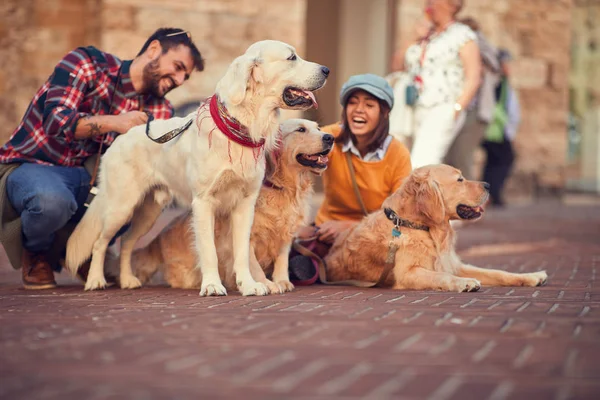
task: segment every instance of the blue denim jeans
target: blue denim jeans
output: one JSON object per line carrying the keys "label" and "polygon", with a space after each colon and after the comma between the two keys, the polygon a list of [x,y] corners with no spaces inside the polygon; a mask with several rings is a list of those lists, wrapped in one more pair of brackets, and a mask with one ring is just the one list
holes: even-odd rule
{"label": "blue denim jeans", "polygon": [[51,166],[28,163],[24,163],[17,168],[7,177],[7,195],[16,212],[21,215],[23,236],[23,247],[32,252],[45,252],[51,248],[56,232],[71,220],[78,223],[86,209],[83,205],[88,196],[90,176],[84,167],[71,167]]}
{"label": "blue denim jeans", "polygon": [[[90,175],[84,167],[71,167],[51,166],[28,163],[24,163],[17,168],[7,177],[7,195],[13,207],[21,217],[23,237],[23,248],[35,253],[48,251],[51,247],[55,236],[55,232],[62,228],[68,221],[78,223],[87,209],[84,205],[89,192]],[[129,227],[125,225],[112,240],[111,244]]]}

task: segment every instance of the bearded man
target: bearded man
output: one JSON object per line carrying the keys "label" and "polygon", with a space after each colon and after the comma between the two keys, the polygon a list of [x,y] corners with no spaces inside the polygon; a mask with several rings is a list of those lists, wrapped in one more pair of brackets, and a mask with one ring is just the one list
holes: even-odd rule
{"label": "bearded man", "polygon": [[0,150],[0,240],[14,269],[21,268],[23,285],[27,289],[45,289],[55,287],[54,271],[59,269],[68,236],[85,211],[87,199],[97,171],[99,156],[108,148],[118,135],[124,134],[134,126],[146,123],[150,115],[158,120],[173,117],[174,108],[164,95],[184,83],[194,70],[203,71],[204,60],[188,32],[177,28],[160,28],[148,39],[134,60],[121,60],[92,46],[76,48],[58,62],[49,78],[35,94],[22,120],[8,141]]}

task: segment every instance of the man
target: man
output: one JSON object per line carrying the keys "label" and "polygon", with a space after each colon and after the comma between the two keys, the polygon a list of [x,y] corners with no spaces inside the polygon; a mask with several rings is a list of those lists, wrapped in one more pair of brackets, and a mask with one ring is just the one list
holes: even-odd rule
{"label": "man", "polygon": [[0,150],[0,210],[1,214],[0,239],[14,268],[22,268],[23,286],[30,290],[56,287],[53,270],[60,270],[59,261],[64,255],[66,239],[85,211],[85,204],[98,167],[96,160],[116,138],[134,126],[146,123],[150,112],[154,118],[166,119],[173,116],[174,108],[164,96],[187,80],[194,69],[200,71],[204,70],[204,61],[188,33],[181,29],[161,28],[148,38],[138,55],[132,60],[123,61],[94,47],[80,47],[68,53],[57,65],[48,80],[38,91],[31,102],[21,122],[8,141]]}
{"label": "man", "polygon": [[512,56],[508,50],[500,48],[498,58],[501,68],[501,81],[495,88],[494,96],[498,106],[502,108],[503,112],[495,112],[495,117],[487,128],[483,147],[486,152],[486,161],[483,171],[483,180],[490,184],[490,205],[501,208],[505,205],[502,193],[506,179],[510,175],[515,158],[515,154],[512,143],[516,137],[521,118],[521,110],[518,96],[510,83],[510,64],[512,60]]}

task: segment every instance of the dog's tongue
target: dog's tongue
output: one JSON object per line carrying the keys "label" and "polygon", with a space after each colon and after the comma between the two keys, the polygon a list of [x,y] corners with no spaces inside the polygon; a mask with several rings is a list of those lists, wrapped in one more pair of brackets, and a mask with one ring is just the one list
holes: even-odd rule
{"label": "dog's tongue", "polygon": [[315,109],[318,109],[318,104],[316,99],[314,95],[311,91],[303,91],[305,90],[301,91],[308,96],[311,100]]}

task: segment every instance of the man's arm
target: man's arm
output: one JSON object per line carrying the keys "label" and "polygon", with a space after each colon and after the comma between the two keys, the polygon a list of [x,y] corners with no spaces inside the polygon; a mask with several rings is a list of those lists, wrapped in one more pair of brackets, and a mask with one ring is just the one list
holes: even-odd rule
{"label": "man's arm", "polygon": [[66,55],[55,67],[47,93],[44,105],[43,122],[44,131],[49,136],[59,136],[64,135],[68,141],[75,139],[75,128],[78,124],[79,119],[88,116],[88,114],[77,112],[87,92],[95,82],[97,77],[94,63],[87,53],[81,49],[75,49]]}
{"label": "man's arm", "polygon": [[508,92],[507,106],[506,104],[508,119],[505,125],[505,133],[508,138],[512,141],[516,136],[521,117],[520,114],[520,107],[518,97],[515,91],[510,86],[507,88]]}
{"label": "man's arm", "polygon": [[146,113],[138,111],[132,111],[118,115],[87,115],[78,119],[74,134],[74,138],[79,140],[110,132],[116,132],[120,134],[125,133],[134,126],[145,124],[148,117]]}
{"label": "man's arm", "polygon": [[43,122],[44,130],[48,136],[64,136],[67,141],[84,139],[92,136],[109,132],[116,132],[120,134],[127,132],[131,127],[145,123],[148,115],[139,111],[134,111],[118,115],[99,115],[95,116],[78,111],[87,91],[92,90],[97,80],[96,66],[93,61],[85,51],[80,48],[70,52],[59,62],[55,68],[45,100]]}
{"label": "man's arm", "polygon": [[74,134],[74,139],[83,139],[102,134],[109,132],[114,131],[111,121],[111,116],[97,116],[88,115],[81,118],[77,121],[77,123]]}

